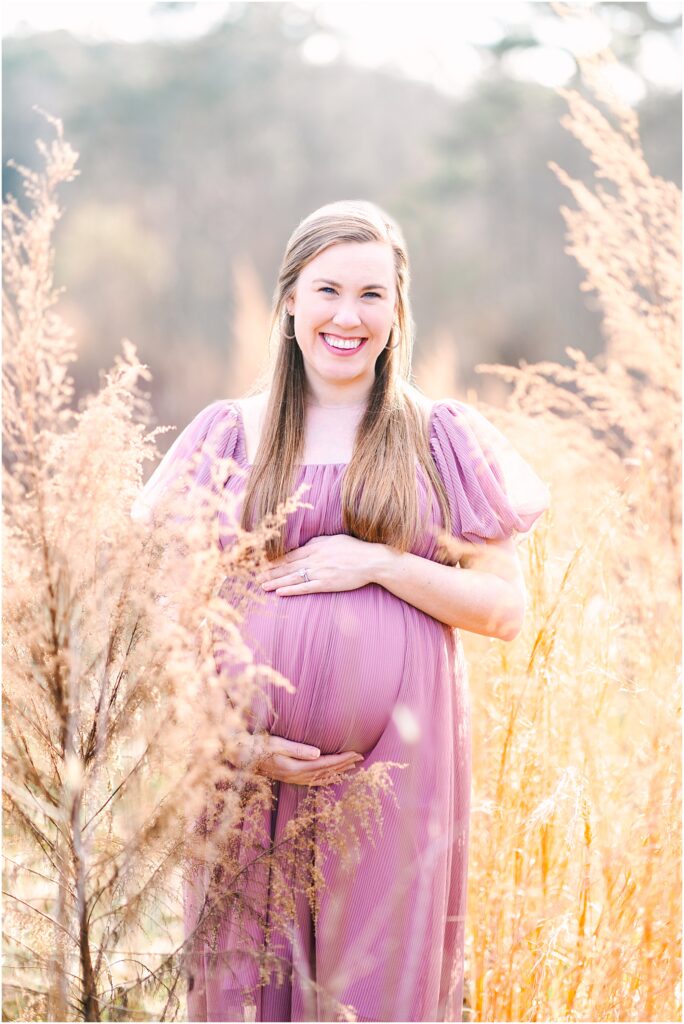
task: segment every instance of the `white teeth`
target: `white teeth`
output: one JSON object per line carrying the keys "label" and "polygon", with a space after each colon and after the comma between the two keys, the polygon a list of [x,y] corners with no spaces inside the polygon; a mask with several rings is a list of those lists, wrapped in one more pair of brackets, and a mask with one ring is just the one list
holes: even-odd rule
{"label": "white teeth", "polygon": [[344,349],[354,349],[359,347],[364,339],[346,340],[340,339],[323,333],[323,338],[333,347]]}

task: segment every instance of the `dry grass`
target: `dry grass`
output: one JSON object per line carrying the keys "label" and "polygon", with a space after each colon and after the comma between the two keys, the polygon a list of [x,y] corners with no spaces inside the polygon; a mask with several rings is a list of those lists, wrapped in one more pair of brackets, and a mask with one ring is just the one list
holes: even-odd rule
{"label": "dry grass", "polygon": [[520,367],[482,366],[477,369],[514,385],[506,410],[484,410],[514,441],[551,487],[553,504],[527,546],[528,611],[524,631],[512,645],[465,636],[473,697],[474,747],[467,950],[471,1020],[681,1020],[681,372],[681,196],[675,185],[651,174],[641,151],[636,115],[613,98],[603,73],[613,58],[606,53],[582,64],[584,81],[599,103],[572,91],[563,91],[570,111],[563,123],[590,153],[598,179],[593,189],[549,164],[574,197],[575,209],[563,208],[570,252],[586,273],[582,288],[593,292],[602,312],[606,351],[593,363],[577,349],[568,350],[570,366],[546,363]]}
{"label": "dry grass", "polygon": [[[55,310],[59,294],[53,283],[53,231],[60,216],[57,187],[75,177],[76,154],[63,139],[61,122],[48,116],[56,134],[51,144],[38,143],[45,165],[42,173],[20,169],[28,201],[24,210],[11,196],[4,206],[4,472],[3,648],[4,885],[5,1019],[176,1019],[183,1014],[186,957],[195,939],[231,901],[250,929],[255,916],[243,883],[245,875],[295,878],[295,891],[304,890],[315,912],[323,879],[295,869],[316,841],[354,860],[361,834],[382,826],[382,797],[393,788],[390,762],[359,770],[339,802],[326,799],[326,788],[317,787],[296,821],[275,848],[262,824],[272,797],[270,782],[249,768],[233,768],[237,744],[249,738],[252,699],[266,684],[292,686],[270,667],[256,664],[240,633],[248,584],[264,563],[264,546],[303,499],[301,488],[249,536],[241,529],[219,486],[239,465],[205,451],[212,465],[209,486],[199,485],[195,464],[175,480],[157,507],[154,529],[131,510],[141,485],[143,460],[158,457],[147,397],[139,384],[150,376],[129,341],[98,392],[74,409],[69,366],[75,355],[69,331]],[[207,887],[192,935],[184,936],[180,884],[205,858],[222,884]],[[219,502],[238,541],[224,553],[215,537]],[[282,884],[269,910],[274,921],[287,919],[294,891]],[[264,971],[274,965],[269,946],[250,950]],[[219,636],[230,673],[218,673],[215,657]],[[230,600],[219,592],[227,576],[233,584]]]}

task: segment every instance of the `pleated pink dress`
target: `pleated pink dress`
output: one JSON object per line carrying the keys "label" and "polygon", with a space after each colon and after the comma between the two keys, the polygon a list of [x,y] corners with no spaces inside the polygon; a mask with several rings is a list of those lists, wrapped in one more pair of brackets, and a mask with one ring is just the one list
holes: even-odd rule
{"label": "pleated pink dress", "polygon": [[[366,756],[356,773],[381,760],[408,765],[392,773],[394,798],[382,794],[383,821],[370,842],[362,833],[361,859],[351,873],[329,850],[320,858],[325,882],[315,929],[306,896],[298,896],[290,931],[274,938],[287,977],[260,983],[258,967],[244,949],[245,934],[227,915],[218,932],[218,960],[195,937],[188,969],[188,1021],[290,1021],[335,1019],[305,983],[308,979],[367,1021],[462,1021],[464,953],[471,775],[471,732],[467,671],[459,633],[375,583],[350,591],[280,596],[270,592],[247,610],[243,634],[257,662],[269,664],[296,685],[294,694],[272,685],[258,712],[259,725],[278,735],[319,747],[323,754],[354,750]],[[454,399],[434,403],[429,422],[430,450],[449,497],[452,535],[474,542],[527,535],[551,501],[545,484],[493,424],[471,406]],[[207,484],[211,458],[228,456],[247,467],[243,422],[238,402],[220,399],[203,409],[176,440],[140,496],[151,506],[186,458],[199,450],[203,453],[196,480]],[[300,465],[297,481],[311,484],[303,499],[314,506],[290,513],[286,526],[286,550],[300,547],[314,537],[342,533],[341,489],[346,464]],[[310,790],[306,787],[272,781],[272,809],[263,811],[263,835],[276,841]],[[200,881],[185,887],[186,936],[194,929],[203,893]],[[436,539],[426,531],[411,550],[422,558],[435,559]],[[232,543],[226,516],[220,514],[220,545]],[[426,498],[425,474],[418,469],[416,481],[423,509]],[[228,491],[244,491],[244,480],[232,475],[224,485]],[[248,933],[257,948],[264,935],[257,922]],[[259,898],[267,905],[269,896],[266,877]],[[257,908],[267,921],[268,905]],[[230,671],[218,658],[217,671]],[[341,794],[348,782],[334,784]]]}

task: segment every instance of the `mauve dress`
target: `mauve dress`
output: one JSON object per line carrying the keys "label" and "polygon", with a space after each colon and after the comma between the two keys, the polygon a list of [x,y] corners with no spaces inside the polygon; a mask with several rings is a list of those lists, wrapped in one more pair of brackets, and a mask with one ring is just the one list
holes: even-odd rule
{"label": "mauve dress", "polygon": [[[206,954],[197,936],[188,963],[188,1021],[291,1021],[331,1019],[325,1005],[304,992],[300,979],[308,977],[344,1004],[352,1004],[360,1021],[462,1021],[464,948],[471,778],[471,733],[467,671],[459,632],[373,582],[354,590],[283,596],[265,591],[261,603],[249,604],[242,632],[257,662],[268,663],[294,683],[295,694],[270,685],[271,712],[265,702],[259,709],[260,725],[278,735],[319,747],[323,754],[354,750],[366,756],[356,773],[381,760],[408,765],[392,772],[394,800],[382,794],[383,827],[374,830],[374,845],[361,833],[361,860],[350,873],[330,850],[320,860],[326,883],[315,929],[306,896],[299,896],[291,932],[276,936],[279,955],[290,970],[283,984],[273,975],[264,985],[254,961],[244,954],[245,935],[226,914],[218,933],[219,960]],[[451,398],[433,404],[429,423],[430,451],[449,497],[451,534],[473,541],[527,536],[551,500],[545,484],[493,424],[469,404]],[[218,400],[203,409],[180,435],[144,488],[140,500],[152,506],[188,456],[203,452],[195,480],[206,486],[212,457],[230,457],[247,467],[243,417],[237,401]],[[286,551],[300,547],[313,537],[343,533],[340,496],[345,464],[311,464],[298,467],[297,481],[312,485],[302,498],[314,506],[290,513],[286,526]],[[273,807],[263,812],[263,837],[277,840],[310,788],[273,781]],[[184,885],[186,936],[192,932],[204,891],[200,878]],[[415,555],[435,559],[436,539],[426,531],[411,548]],[[220,513],[219,543],[229,546],[231,537],[225,516]],[[426,497],[424,472],[417,470],[416,482],[423,510]],[[232,474],[224,489],[243,492],[245,480]],[[255,923],[248,938],[258,946],[264,935]],[[436,503],[430,521],[441,524]],[[217,671],[230,671],[218,656]],[[268,878],[261,899],[268,901]]]}

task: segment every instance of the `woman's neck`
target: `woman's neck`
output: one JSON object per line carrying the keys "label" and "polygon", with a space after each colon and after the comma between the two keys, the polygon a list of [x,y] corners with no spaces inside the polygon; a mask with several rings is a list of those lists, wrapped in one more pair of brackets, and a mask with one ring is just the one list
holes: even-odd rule
{"label": "woman's neck", "polygon": [[305,403],[307,407],[322,409],[359,410],[365,408],[368,404],[372,390],[372,384],[370,388],[365,380],[356,380],[341,388],[328,382],[316,380],[314,384],[308,380],[305,391]]}
{"label": "woman's neck", "polygon": [[306,403],[308,408],[333,409],[358,409],[365,408],[368,399],[365,399],[361,402],[352,403],[332,402],[327,402],[323,403],[309,399],[308,398]]}

